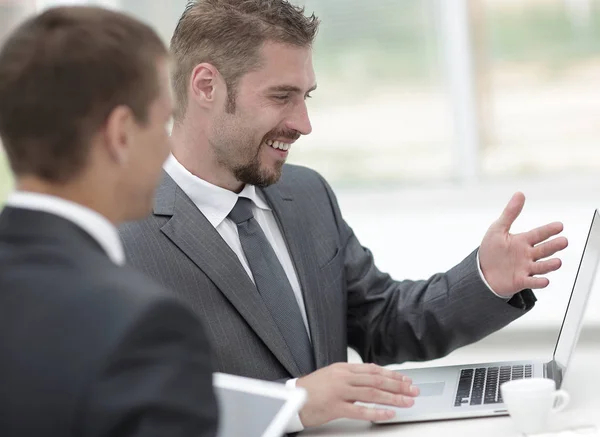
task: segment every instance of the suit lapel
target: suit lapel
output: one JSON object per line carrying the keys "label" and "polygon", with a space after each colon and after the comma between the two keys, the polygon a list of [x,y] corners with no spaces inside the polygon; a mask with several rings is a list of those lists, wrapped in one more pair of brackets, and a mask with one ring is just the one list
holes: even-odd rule
{"label": "suit lapel", "polygon": [[293,261],[302,290],[311,336],[317,368],[321,368],[329,363],[329,350],[326,335],[326,330],[322,328],[328,324],[324,318],[328,316],[322,313],[319,308],[326,308],[325,296],[320,291],[318,280],[318,267],[314,260],[314,250],[312,241],[304,220],[298,213],[298,207],[289,191],[277,184],[262,189],[273,211]]}
{"label": "suit lapel", "polygon": [[295,377],[299,376],[300,372],[285,342],[254,285],[235,254],[212,225],[169,176],[166,173],[157,194],[154,212],[158,215],[172,215],[171,219],[160,230],[203,271],[227,298],[286,369]]}

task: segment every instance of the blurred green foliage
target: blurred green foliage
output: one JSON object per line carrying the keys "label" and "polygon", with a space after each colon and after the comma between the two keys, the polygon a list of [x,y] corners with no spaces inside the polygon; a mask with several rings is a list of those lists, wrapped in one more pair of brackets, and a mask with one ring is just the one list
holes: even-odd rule
{"label": "blurred green foliage", "polygon": [[525,10],[499,12],[495,11],[489,12],[486,17],[490,56],[491,60],[516,63],[525,62],[545,63],[548,67],[565,68],[574,62],[588,58],[600,56],[600,2],[593,0],[591,14],[580,23],[571,15],[567,13],[563,2],[547,5],[533,5]]}
{"label": "blurred green foliage", "polygon": [[304,5],[308,12],[313,11],[321,18],[321,25],[314,49],[315,64],[320,75],[326,75],[332,77],[354,77],[358,80],[367,77],[374,82],[417,79],[430,74],[437,50],[435,10],[433,0],[387,0],[372,2],[361,0],[304,0]]}
{"label": "blurred green foliage", "polygon": [[[428,80],[443,73],[439,68],[441,55],[438,13],[435,0],[381,0],[377,2],[366,2],[362,0],[306,0],[298,2],[305,6],[307,11],[313,11],[323,20],[315,48],[315,60],[319,74],[335,77],[352,77],[348,70],[359,70],[358,78],[367,75],[372,81],[381,82]],[[474,19],[483,21],[487,57],[492,62],[523,63],[540,63],[549,68],[566,68],[576,61],[600,55],[600,1],[591,2],[591,14],[580,23],[568,11],[563,1],[524,3],[516,7],[490,6],[482,8],[483,13]]]}

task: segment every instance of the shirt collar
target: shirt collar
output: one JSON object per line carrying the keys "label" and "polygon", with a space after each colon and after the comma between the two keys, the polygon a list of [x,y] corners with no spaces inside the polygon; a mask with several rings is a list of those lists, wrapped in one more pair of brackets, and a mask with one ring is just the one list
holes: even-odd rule
{"label": "shirt collar", "polygon": [[97,212],[82,205],[54,196],[38,193],[19,191],[11,193],[6,202],[6,206],[49,213],[63,218],[72,222],[81,228],[96,240],[115,264],[122,266],[125,262],[124,250],[117,230],[114,225],[103,216]]}
{"label": "shirt collar", "polygon": [[247,184],[239,194],[233,192],[210,183],[194,175],[190,172],[171,154],[167,159],[164,165],[164,169],[175,182],[184,192],[215,228],[221,224],[231,211],[235,205],[239,197],[245,197],[251,199],[258,208],[265,210],[271,210],[261,192],[253,185]]}

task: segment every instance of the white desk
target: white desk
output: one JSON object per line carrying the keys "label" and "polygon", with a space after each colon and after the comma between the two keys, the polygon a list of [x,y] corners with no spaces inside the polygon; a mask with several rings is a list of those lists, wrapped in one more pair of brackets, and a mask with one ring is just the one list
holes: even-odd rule
{"label": "white desk", "polygon": [[[356,421],[343,420],[332,422],[324,426],[303,431],[300,436],[357,437],[385,436],[420,437],[444,437],[448,436],[473,437],[514,437],[522,436],[513,429],[511,421],[508,416],[405,424],[397,424],[377,425]],[[591,345],[577,350],[567,374],[563,386],[571,396],[571,401],[567,409],[556,415],[549,425],[551,430],[558,431],[573,427],[595,425],[600,431],[600,339],[598,339],[598,346]],[[456,358],[449,362],[458,362]],[[487,357],[493,360],[497,357]]]}

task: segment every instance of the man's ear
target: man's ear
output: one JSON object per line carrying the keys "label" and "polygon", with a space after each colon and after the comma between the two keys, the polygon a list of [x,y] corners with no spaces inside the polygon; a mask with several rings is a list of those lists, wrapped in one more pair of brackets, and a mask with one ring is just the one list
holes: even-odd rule
{"label": "man's ear", "polygon": [[202,107],[207,107],[212,106],[217,98],[218,93],[222,92],[226,92],[225,85],[221,75],[213,65],[208,63],[200,63],[192,71],[190,78],[190,98]]}
{"label": "man's ear", "polygon": [[120,166],[124,166],[128,163],[137,124],[135,117],[131,109],[126,106],[122,105],[113,109],[106,120],[105,127],[105,142],[108,153],[111,159]]}

